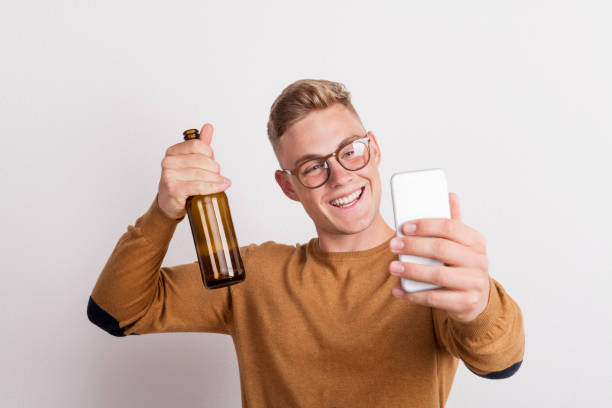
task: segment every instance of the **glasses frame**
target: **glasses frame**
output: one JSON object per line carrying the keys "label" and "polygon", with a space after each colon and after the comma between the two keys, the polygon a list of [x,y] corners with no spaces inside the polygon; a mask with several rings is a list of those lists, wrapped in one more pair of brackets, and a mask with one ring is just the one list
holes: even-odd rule
{"label": "glasses frame", "polygon": [[[348,171],[357,171],[367,166],[369,163],[371,156],[369,131],[368,131],[364,137],[355,139],[340,145],[334,152],[327,155],[306,159],[298,162],[294,168],[290,170],[281,168],[281,171],[295,176],[298,180],[305,188],[314,189],[322,186],[328,181],[331,175],[331,168],[328,161],[332,156],[336,157],[336,161],[345,169]],[[356,169],[349,169],[344,166],[338,158],[338,153],[344,148],[351,143],[365,141],[368,152],[368,158],[364,165]],[[314,160],[323,160],[326,166],[327,172],[327,176],[321,184],[313,187],[305,185],[299,176],[297,171],[300,166],[307,162],[311,161]]]}

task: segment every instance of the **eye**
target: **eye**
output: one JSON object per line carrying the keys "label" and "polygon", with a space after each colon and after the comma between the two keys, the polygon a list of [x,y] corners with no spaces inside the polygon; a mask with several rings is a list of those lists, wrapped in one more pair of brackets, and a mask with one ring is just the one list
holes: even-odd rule
{"label": "eye", "polygon": [[354,151],[352,150],[350,151],[348,151],[343,154],[343,157],[349,157],[354,154]]}
{"label": "eye", "polygon": [[321,164],[318,164],[311,166],[305,170],[304,174],[307,174],[311,172],[311,171],[315,171],[322,167]]}

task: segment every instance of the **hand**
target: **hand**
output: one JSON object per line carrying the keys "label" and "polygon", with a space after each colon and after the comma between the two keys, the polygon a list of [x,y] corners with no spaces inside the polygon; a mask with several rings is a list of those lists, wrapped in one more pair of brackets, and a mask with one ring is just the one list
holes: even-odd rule
{"label": "hand", "polygon": [[[421,305],[445,310],[452,319],[463,322],[468,322],[476,318],[487,307],[489,291],[488,259],[486,253],[486,241],[482,234],[462,223],[460,213],[459,200],[456,194],[450,192],[449,197],[451,213],[451,219],[435,218],[413,220],[402,225],[402,232],[409,236],[393,238],[392,245],[396,240],[404,243],[403,249],[390,249],[395,253],[432,258],[441,261],[445,265],[423,265],[414,263],[394,261],[390,263],[389,270],[392,274],[409,279],[442,286],[444,288],[407,293],[399,285],[393,288],[393,295]],[[404,228],[412,223],[417,226],[415,232],[409,232]],[[395,266],[404,266],[404,272],[395,272]]]}
{"label": "hand", "polygon": [[184,216],[186,212],[185,208],[187,197],[194,195],[203,195],[216,193],[227,189],[231,184],[230,180],[220,175],[220,165],[214,159],[214,153],[210,145],[213,133],[213,126],[208,123],[202,127],[199,139],[187,140],[169,147],[161,163],[162,169],[158,194],[158,203],[161,210],[170,218],[178,219]]}

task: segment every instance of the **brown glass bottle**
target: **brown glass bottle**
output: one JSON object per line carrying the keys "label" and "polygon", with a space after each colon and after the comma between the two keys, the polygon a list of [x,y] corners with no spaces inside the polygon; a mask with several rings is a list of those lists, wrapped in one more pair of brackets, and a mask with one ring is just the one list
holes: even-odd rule
{"label": "brown glass bottle", "polygon": [[[245,278],[245,272],[231,217],[228,201],[224,191],[212,194],[190,196],[186,201],[186,211],[188,215],[195,246],[203,283],[207,289],[218,288],[242,282]],[[199,131],[195,129],[190,129],[183,132],[184,140],[199,138]]]}

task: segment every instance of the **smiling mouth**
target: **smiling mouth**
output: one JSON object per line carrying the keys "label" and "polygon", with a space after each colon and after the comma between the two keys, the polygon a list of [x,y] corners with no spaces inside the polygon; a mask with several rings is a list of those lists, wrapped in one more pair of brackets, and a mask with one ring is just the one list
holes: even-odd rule
{"label": "smiling mouth", "polygon": [[333,200],[328,203],[335,208],[346,208],[354,206],[360,199],[362,197],[365,190],[365,186],[357,191],[346,197],[341,199]]}

